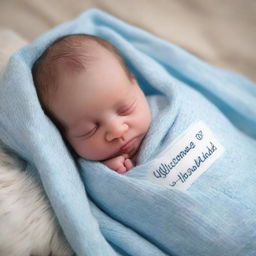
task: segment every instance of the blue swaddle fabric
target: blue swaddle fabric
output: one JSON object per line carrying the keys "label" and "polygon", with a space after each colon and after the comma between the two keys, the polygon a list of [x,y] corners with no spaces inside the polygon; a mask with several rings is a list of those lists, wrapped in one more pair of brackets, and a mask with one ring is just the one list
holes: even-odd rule
{"label": "blue swaddle fabric", "polygon": [[[178,47],[133,26],[127,24],[99,10],[93,9],[84,13],[76,19],[56,27],[47,32],[12,56],[1,80],[0,93],[0,139],[24,158],[38,171],[46,192],[67,238],[77,255],[102,255],[106,256],[118,255],[147,256],[151,255],[204,256],[226,255],[249,256],[256,255],[256,106],[256,84],[238,75],[210,66]],[[151,108],[153,119],[150,129],[142,145],[137,166],[125,175],[117,174],[100,163],[80,159],[76,163],[67,149],[59,132],[41,109],[33,83],[31,68],[34,62],[52,41],[64,34],[87,33],[102,37],[113,43],[121,52],[148,98]],[[224,153],[185,191],[170,188],[170,186],[153,183],[146,177],[158,155],[192,124],[202,120],[214,133],[225,149]]]}

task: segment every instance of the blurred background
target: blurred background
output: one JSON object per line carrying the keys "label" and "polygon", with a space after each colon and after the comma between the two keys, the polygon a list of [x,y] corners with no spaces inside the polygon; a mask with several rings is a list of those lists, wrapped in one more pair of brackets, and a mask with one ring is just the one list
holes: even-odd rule
{"label": "blurred background", "polygon": [[[206,61],[216,66],[240,73],[256,82],[256,0],[156,0],[58,0],[0,0],[0,47],[10,47],[11,40],[16,41],[16,47],[20,46],[34,39],[42,33],[48,30],[54,26],[74,18],[84,11],[89,8],[99,8],[129,23],[142,28],[156,35],[174,43],[184,48],[193,54]],[[10,36],[10,30],[23,39],[17,44],[18,38]]]}

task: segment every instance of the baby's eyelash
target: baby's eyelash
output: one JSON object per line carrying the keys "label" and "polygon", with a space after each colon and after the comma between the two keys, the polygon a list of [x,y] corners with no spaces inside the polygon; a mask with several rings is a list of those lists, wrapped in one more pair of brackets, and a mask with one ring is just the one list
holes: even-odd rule
{"label": "baby's eyelash", "polygon": [[136,101],[134,101],[134,102],[126,107],[120,109],[118,112],[119,115],[127,115],[131,113],[134,109],[136,105]]}
{"label": "baby's eyelash", "polygon": [[91,137],[93,134],[94,136],[94,134],[96,131],[98,127],[99,126],[96,126],[89,131],[81,135],[77,136],[79,138],[84,138],[85,139]]}

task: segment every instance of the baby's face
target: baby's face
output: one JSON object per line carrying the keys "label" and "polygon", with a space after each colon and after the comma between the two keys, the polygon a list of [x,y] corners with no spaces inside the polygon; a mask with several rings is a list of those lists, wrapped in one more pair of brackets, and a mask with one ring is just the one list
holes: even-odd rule
{"label": "baby's face", "polygon": [[142,141],[149,128],[151,117],[150,110],[146,99],[135,79],[129,78],[118,61],[111,53],[102,48],[98,53],[96,58],[88,67],[85,71],[74,72],[63,71],[60,84],[50,108],[57,119],[64,127],[64,135],[78,155],[89,160],[105,160],[123,154],[128,154],[130,158],[137,152]]}

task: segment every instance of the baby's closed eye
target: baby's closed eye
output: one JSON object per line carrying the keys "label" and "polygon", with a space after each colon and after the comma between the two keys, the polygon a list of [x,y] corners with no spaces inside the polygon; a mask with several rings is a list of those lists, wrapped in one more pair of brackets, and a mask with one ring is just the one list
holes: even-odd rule
{"label": "baby's closed eye", "polygon": [[96,132],[98,128],[98,125],[93,126],[95,127],[88,129],[90,130],[87,130],[84,132],[80,134],[75,136],[75,137],[85,139],[90,137],[94,135]]}
{"label": "baby's closed eye", "polygon": [[117,113],[120,115],[128,115],[132,113],[136,107],[136,101],[135,101],[130,104],[123,106],[122,107],[118,109]]}

